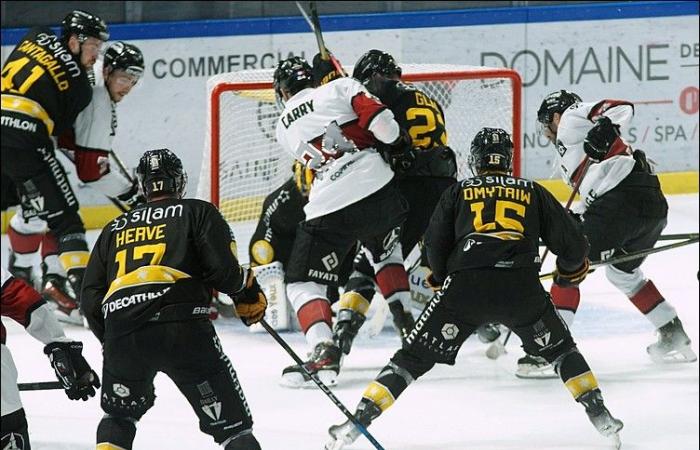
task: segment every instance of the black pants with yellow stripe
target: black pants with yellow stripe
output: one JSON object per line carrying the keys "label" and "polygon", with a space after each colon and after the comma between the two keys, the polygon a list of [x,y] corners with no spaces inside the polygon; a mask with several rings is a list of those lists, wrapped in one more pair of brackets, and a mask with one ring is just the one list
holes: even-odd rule
{"label": "black pants with yellow stripe", "polygon": [[555,365],[561,377],[576,399],[581,393],[578,384],[597,386],[585,360],[578,350],[566,325],[557,313],[548,295],[539,281],[537,267],[514,269],[476,269],[460,271],[449,276],[443,287],[427,304],[406,340],[408,344],[395,353],[390,362],[365,392],[365,397],[386,408],[414,380],[426,373],[437,363],[454,365],[456,357],[463,343],[482,323],[502,323],[520,337],[523,347],[528,354],[539,355]]}

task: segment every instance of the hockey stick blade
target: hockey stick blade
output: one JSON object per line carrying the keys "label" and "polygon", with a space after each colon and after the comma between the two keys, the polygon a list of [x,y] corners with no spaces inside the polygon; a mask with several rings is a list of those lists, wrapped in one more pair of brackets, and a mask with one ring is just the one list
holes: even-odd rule
{"label": "hockey stick blade", "polygon": [[[612,258],[608,260],[592,262],[590,265],[589,273],[594,269],[604,266],[617,264],[645,257],[652,254],[696,243],[700,240],[698,236],[678,242],[662,246],[636,252]],[[550,272],[539,275],[540,280],[553,278],[555,272]]]}
{"label": "hockey stick blade", "polygon": [[[658,241],[677,240],[684,240],[698,238],[700,234],[696,233],[680,233],[676,234],[671,234],[663,235],[659,236]],[[544,246],[546,245],[543,241],[539,241],[539,246]]]}
{"label": "hockey stick blade", "polygon": [[378,450],[385,450],[382,446],[358,420],[354,416],[323,382],[318,378],[316,374],[308,371],[303,362],[299,357],[274,329],[263,319],[259,322],[262,326],[294,360],[314,382],[331,400],[336,406],[374,446]]}
{"label": "hockey stick blade", "polygon": [[60,382],[56,381],[50,381],[48,382],[41,382],[19,383],[17,385],[19,391],[47,390],[64,389]]}

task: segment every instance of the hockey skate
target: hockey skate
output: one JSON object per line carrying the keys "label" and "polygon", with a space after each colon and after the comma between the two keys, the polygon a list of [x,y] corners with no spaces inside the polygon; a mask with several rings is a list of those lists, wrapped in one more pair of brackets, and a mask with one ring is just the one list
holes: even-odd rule
{"label": "hockey skate", "polygon": [[495,341],[500,337],[501,333],[498,324],[491,323],[487,323],[478,327],[476,331],[478,337],[481,342],[485,344],[491,343]]}
{"label": "hockey skate", "polygon": [[41,295],[52,308],[58,320],[65,323],[76,325],[83,325],[83,317],[79,310],[74,290],[67,278],[57,274],[44,274]]}
{"label": "hockey skate", "polygon": [[[362,434],[353,422],[347,420],[341,424],[331,426],[328,431],[332,439],[325,446],[325,450],[340,450],[346,445],[352,443]],[[363,398],[358,406],[357,410],[354,415],[358,422],[366,428],[370,425],[372,421],[380,415],[382,411],[374,402]]]}
{"label": "hockey skate", "polygon": [[334,340],[339,348],[342,350],[343,354],[349,354],[352,346],[353,341],[365,320],[365,315],[351,309],[342,309],[338,312],[337,319],[333,330]]}
{"label": "hockey skate", "polygon": [[414,319],[410,311],[405,311],[401,302],[395,301],[388,305],[393,318],[393,323],[401,339],[403,347],[406,345],[406,339],[410,333],[414,326]]}
{"label": "hockey skate", "polygon": [[652,359],[656,363],[691,362],[697,361],[697,356],[690,346],[690,340],[683,328],[680,319],[677,317],[671,321],[658,329],[658,341],[648,346],[647,351]]}
{"label": "hockey skate", "polygon": [[315,384],[307,372],[317,375],[320,381],[329,386],[335,385],[341,363],[342,353],[339,347],[330,342],[322,342],[317,344],[308,361],[304,363],[303,367],[299,365],[293,365],[284,369],[282,375],[282,385],[295,388],[315,387]]}
{"label": "hockey skate", "polygon": [[515,375],[520,378],[540,379],[559,378],[555,371],[553,365],[549,363],[542,357],[527,354],[518,360],[518,367]]}
{"label": "hockey skate", "polygon": [[611,438],[616,447],[620,448],[621,444],[619,432],[624,426],[622,421],[613,417],[605,406],[603,400],[602,395],[599,389],[594,389],[583,394],[576,400],[585,407],[586,413],[592,423],[600,434],[606,437]]}

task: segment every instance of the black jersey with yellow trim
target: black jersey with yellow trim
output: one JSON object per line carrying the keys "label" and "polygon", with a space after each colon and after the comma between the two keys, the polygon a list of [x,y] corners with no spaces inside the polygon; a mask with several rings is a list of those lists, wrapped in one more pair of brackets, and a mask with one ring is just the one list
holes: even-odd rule
{"label": "black jersey with yellow trim", "polygon": [[579,268],[588,252],[588,243],[577,223],[549,191],[534,181],[503,174],[486,174],[464,180],[453,185],[444,192],[431,218],[424,240],[430,265],[437,280],[442,280],[451,273],[463,269],[492,267],[505,269],[540,266],[539,243],[540,238],[554,254],[558,256],[557,263],[562,268]]}
{"label": "black jersey with yellow trim", "polygon": [[209,306],[213,290],[233,294],[241,289],[244,278],[237,258],[235,241],[232,231],[217,209],[211,203],[193,199],[167,199],[147,203],[115,219],[104,228],[92,252],[85,274],[82,293],[82,308],[91,325],[102,326],[107,335],[122,334],[156,318],[162,309],[171,305],[188,304],[192,306],[193,317]]}
{"label": "black jersey with yellow trim", "polygon": [[18,117],[26,116],[43,123],[50,135],[59,136],[71,127],[79,113],[90,103],[92,96],[92,88],[86,71],[81,64],[78,56],[73,55],[62,40],[48,27],[37,27],[29,30],[12,51],[3,64],[2,77],[3,114]]}

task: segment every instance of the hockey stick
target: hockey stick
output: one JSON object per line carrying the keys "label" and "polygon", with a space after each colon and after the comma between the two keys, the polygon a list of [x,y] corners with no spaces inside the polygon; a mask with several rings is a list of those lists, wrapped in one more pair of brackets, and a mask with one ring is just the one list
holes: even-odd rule
{"label": "hockey stick", "polygon": [[125,164],[123,162],[117,154],[112,150],[110,150],[109,153],[113,158],[122,173],[127,180],[133,184],[134,180],[130,173],[128,171]]}
{"label": "hockey stick", "polygon": [[47,390],[64,389],[60,382],[56,381],[50,381],[48,382],[41,382],[19,383],[17,385],[19,391]]}
{"label": "hockey stick", "polygon": [[[642,258],[652,254],[696,243],[700,241],[700,237],[696,235],[695,237],[678,242],[635,252],[623,255],[606,260],[593,262],[590,264],[589,273],[596,268],[604,266],[617,264]],[[553,278],[555,271],[547,273],[541,274],[539,277],[541,280]]]}
{"label": "hockey stick", "polygon": [[315,4],[315,2],[310,2],[311,18],[306,12],[300,3],[296,2],[297,7],[315,35],[321,58],[321,59],[326,61],[330,60],[339,74],[345,77],[347,75],[342,66],[339,62],[333,55],[329,53],[325,45],[321,30],[320,23]]}
{"label": "hockey stick", "polygon": [[354,416],[321,380],[315,374],[308,371],[303,362],[298,356],[277,332],[263,319],[258,323],[271,335],[314,382],[331,400],[341,411],[356,427],[374,446],[378,450],[385,450],[379,443],[359,421]]}
{"label": "hockey stick", "polygon": [[[671,234],[663,235],[659,236],[658,241],[675,240],[680,240],[698,238],[696,237],[700,236],[698,233],[680,233],[676,234]],[[542,246],[546,245],[540,240],[539,245]]]}

